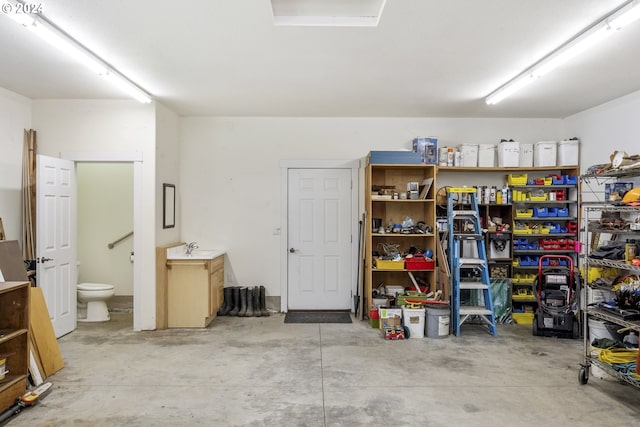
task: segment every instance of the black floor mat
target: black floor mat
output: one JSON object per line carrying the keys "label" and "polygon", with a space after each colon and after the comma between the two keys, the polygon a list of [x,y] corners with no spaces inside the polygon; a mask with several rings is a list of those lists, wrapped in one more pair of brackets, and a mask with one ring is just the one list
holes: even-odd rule
{"label": "black floor mat", "polygon": [[288,311],[285,316],[284,323],[352,323],[351,317],[349,312],[339,311]]}

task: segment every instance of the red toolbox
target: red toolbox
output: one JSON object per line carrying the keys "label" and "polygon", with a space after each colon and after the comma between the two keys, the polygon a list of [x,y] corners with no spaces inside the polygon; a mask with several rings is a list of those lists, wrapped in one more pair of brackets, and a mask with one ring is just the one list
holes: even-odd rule
{"label": "red toolbox", "polygon": [[411,257],[405,257],[405,268],[408,270],[433,270],[435,267],[435,261],[428,259],[422,254],[415,254]]}

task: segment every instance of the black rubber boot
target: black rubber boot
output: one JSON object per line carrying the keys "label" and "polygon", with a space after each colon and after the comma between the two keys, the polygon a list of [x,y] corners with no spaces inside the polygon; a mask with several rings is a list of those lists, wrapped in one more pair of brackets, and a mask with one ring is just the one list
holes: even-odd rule
{"label": "black rubber boot", "polygon": [[253,287],[247,287],[247,295],[246,299],[247,303],[247,309],[246,307],[245,317],[253,317],[254,315],[253,301],[254,299],[254,291]]}
{"label": "black rubber boot", "polygon": [[218,316],[226,316],[232,309],[232,291],[233,291],[231,287],[226,287],[228,288],[224,288],[224,300],[217,313]]}
{"label": "black rubber boot", "polygon": [[238,316],[238,315],[240,308],[240,288],[238,287],[232,287],[232,301],[233,301],[231,310],[227,313],[230,316]]}
{"label": "black rubber boot", "polygon": [[260,303],[260,290],[259,286],[255,286],[253,289],[253,300],[254,316],[257,317],[261,317],[262,313]]}
{"label": "black rubber boot", "polygon": [[245,317],[247,308],[247,292],[248,288],[247,287],[244,287],[240,288],[240,308],[238,314],[239,317]]}
{"label": "black rubber boot", "polygon": [[261,315],[264,317],[270,316],[270,314],[266,307],[266,291],[265,287],[261,285],[259,289],[260,293],[260,303]]}

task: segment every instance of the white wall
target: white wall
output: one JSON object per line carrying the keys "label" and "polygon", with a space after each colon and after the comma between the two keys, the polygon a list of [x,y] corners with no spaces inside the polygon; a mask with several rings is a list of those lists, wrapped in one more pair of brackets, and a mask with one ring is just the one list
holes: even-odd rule
{"label": "white wall", "polygon": [[76,165],[77,179],[77,222],[78,226],[77,241],[77,257],[79,261],[78,283],[106,283],[114,286],[115,295],[133,296],[133,265],[129,257],[133,249],[133,237],[128,237],[109,250],[108,244],[126,235],[133,230],[133,163],[99,163],[81,162]]}
{"label": "white wall", "polygon": [[640,91],[636,92],[566,118],[565,125],[567,133],[571,135],[580,137],[582,145],[581,156],[581,166],[584,171],[591,165],[608,163],[610,154],[617,150],[625,151],[629,154],[640,154]]}
{"label": "white wall", "polygon": [[144,105],[132,100],[35,100],[33,104],[33,126],[38,132],[40,154],[58,157],[61,152],[108,153],[138,152],[142,153],[140,212],[142,220],[135,236],[136,242],[143,242],[136,248],[135,261],[141,273],[141,292],[135,294],[134,304],[136,312],[134,323],[134,329],[155,329],[155,279],[156,191],[155,112],[156,104]]}
{"label": "white wall", "polygon": [[32,128],[31,121],[31,103],[29,99],[4,89],[0,88],[0,216],[3,222],[7,240],[18,240],[22,248],[22,209],[21,205],[22,171],[24,130]]}
{"label": "white wall", "polygon": [[370,118],[220,118],[190,117],[181,119],[180,179],[182,190],[182,236],[185,241],[197,240],[202,248],[220,248],[228,251],[225,282],[244,285],[265,284],[269,295],[280,295],[280,237],[272,232],[280,225],[280,174],[279,161],[285,159],[361,159],[371,150],[410,148],[412,139],[417,136],[437,136],[443,145],[456,145],[462,143],[496,143],[502,138],[512,138],[524,142],[565,138],[563,120],[547,119]]}
{"label": "white wall", "polygon": [[[581,166],[583,173],[590,166],[600,164],[606,164],[610,162],[610,155],[616,151],[624,151],[631,155],[640,154],[640,91],[633,93],[569,117],[565,119],[565,125],[568,133],[580,137],[581,141]],[[583,200],[588,201],[597,200],[604,201],[604,180],[591,179],[583,183]],[[630,179],[625,177],[624,182],[635,182],[636,186],[640,184],[640,178]]]}
{"label": "white wall", "polygon": [[[180,200],[182,189],[179,180],[180,145],[178,132],[179,124],[179,119],[177,115],[161,104],[157,104],[156,113],[156,224],[156,245],[159,246],[180,241],[180,221],[181,217],[180,206]],[[176,184],[176,209],[175,218],[176,224],[174,228],[163,229],[163,183]]]}

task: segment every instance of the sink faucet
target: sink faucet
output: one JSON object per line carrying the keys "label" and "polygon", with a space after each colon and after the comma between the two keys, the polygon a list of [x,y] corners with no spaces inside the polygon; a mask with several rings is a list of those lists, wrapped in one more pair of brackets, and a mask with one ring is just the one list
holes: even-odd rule
{"label": "sink faucet", "polygon": [[186,255],[192,255],[192,251],[200,247],[199,246],[196,242],[191,242],[186,246],[185,251]]}

